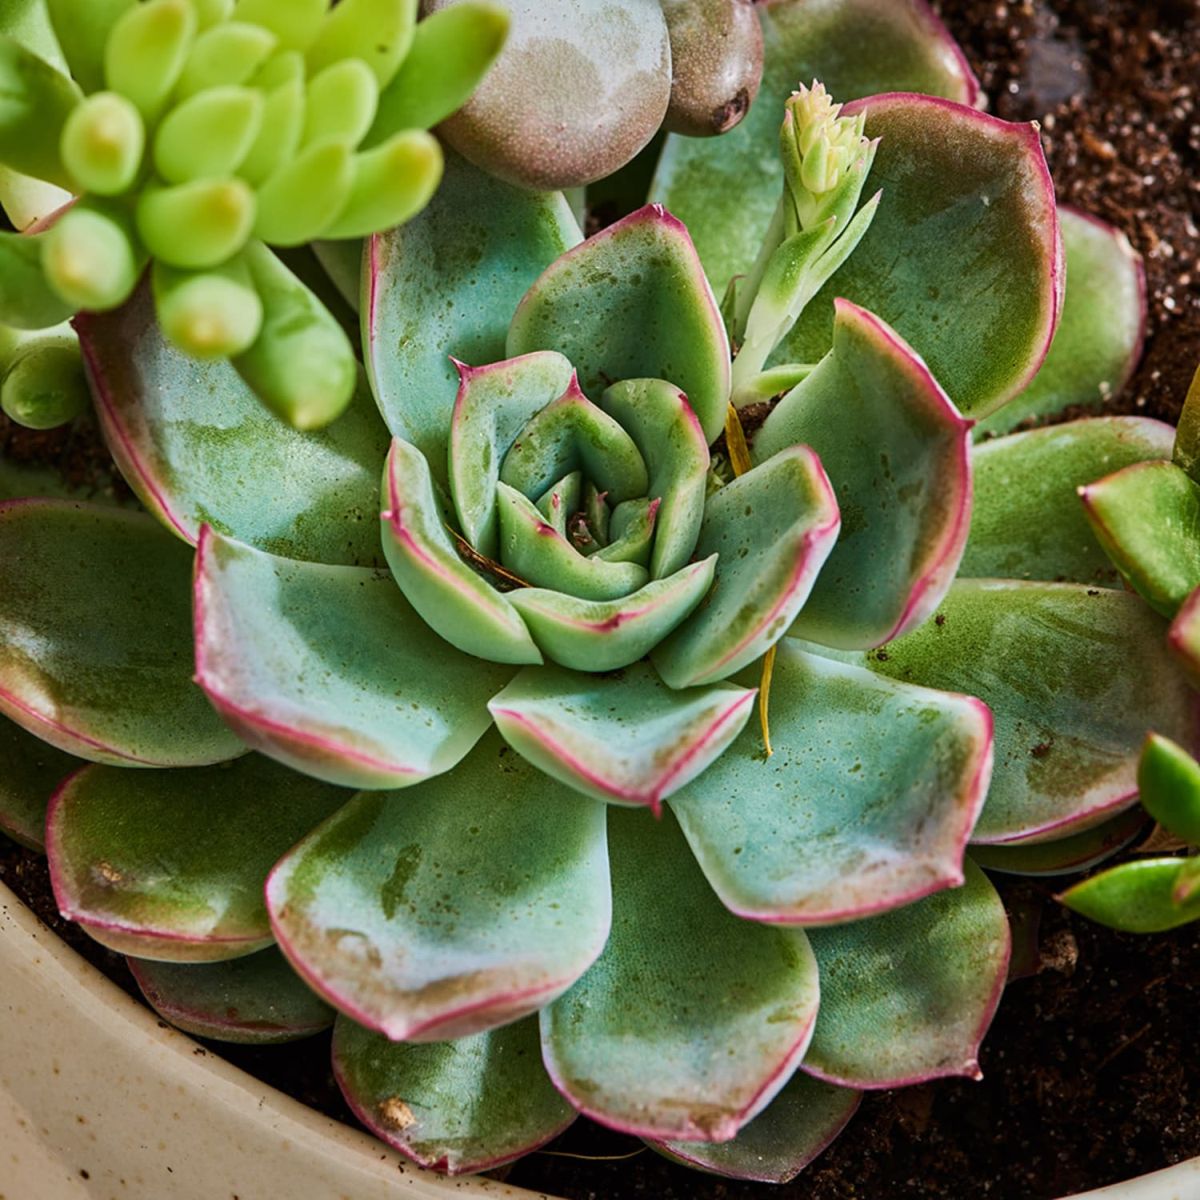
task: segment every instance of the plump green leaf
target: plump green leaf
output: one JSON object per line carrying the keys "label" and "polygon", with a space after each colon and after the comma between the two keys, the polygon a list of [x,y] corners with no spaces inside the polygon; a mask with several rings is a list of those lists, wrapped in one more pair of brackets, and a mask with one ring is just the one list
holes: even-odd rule
{"label": "plump green leaf", "polygon": [[1136,933],[1153,933],[1162,932],[1200,919],[1200,896],[1182,904],[1175,902],[1174,891],[1187,858],[1167,857],[1126,862],[1096,875],[1068,889],[1059,898],[1067,907],[1095,921],[1122,931]]}
{"label": "plump green leaf", "polygon": [[1172,833],[1192,845],[1200,845],[1200,765],[1192,755],[1174,741],[1153,733],[1144,745],[1138,771],[1138,786],[1141,803],[1153,818]]}
{"label": "plump green leaf", "polygon": [[127,959],[132,974],[148,1003],[167,1021],[190,1034],[220,1042],[265,1045],[295,1041],[322,1032],[333,1024],[335,1012],[300,980],[279,951],[272,947],[238,959],[202,964],[174,964],[134,958]]}
{"label": "plump green leaf", "polygon": [[237,957],[259,950],[273,940],[262,891],[273,862],[311,828],[341,807],[349,797],[340,789],[296,775],[259,756],[249,756],[232,763],[183,771],[131,771],[105,766],[93,766],[73,776],[54,798],[47,821],[47,848],[56,900],[62,912],[107,946],[138,957],[177,962],[205,962]]}
{"label": "plump green leaf", "polygon": [[449,769],[468,752],[491,723],[485,704],[510,676],[508,671],[469,658],[443,643],[414,612],[386,573],[365,569],[300,563],[261,552],[206,530],[202,533],[196,568],[196,677],[219,712],[251,745],[297,769],[348,787],[402,788]]}
{"label": "plump green leaf", "polygon": [[1006,977],[1010,951],[1009,927],[1002,902],[982,871],[966,860],[964,885],[868,920],[809,932],[820,973],[822,996],[815,1035],[802,1067],[819,1078],[847,1086],[873,1088],[896,1087],[945,1076],[979,1077],[977,1050],[998,1004]]}
{"label": "plump green leaf", "polygon": [[773,757],[763,755],[761,732],[754,726],[695,783],[674,796],[670,803],[700,864],[723,902],[739,916],[766,921],[817,924],[860,918],[962,883],[962,855],[986,794],[991,764],[991,716],[979,701],[884,680],[863,669],[807,654],[789,642],[779,646],[771,685],[770,722]]}
{"label": "plump green leaf", "polygon": [[722,906],[694,861],[671,813],[656,821],[649,814],[609,807],[614,911],[612,933],[602,956],[574,987],[542,1012],[543,1054],[554,1083],[580,1111],[611,1127],[652,1139],[726,1141],[764,1108],[787,1081],[810,1040],[818,999],[817,968],[804,932],[739,920]]}
{"label": "plump green leaf", "polygon": [[520,302],[508,333],[507,352],[512,356],[545,349],[561,351],[576,367],[584,391],[598,396],[613,380],[652,378],[668,381],[684,392],[710,443],[722,431],[730,389],[729,345],[716,303],[685,226],[660,207],[652,204],[605,229],[549,266]]}
{"label": "plump green leaf", "polygon": [[223,761],[244,752],[244,746],[221,722],[191,679],[190,553],[146,515],[80,503],[32,500],[11,502],[0,507],[0,561],[4,561],[6,583],[0,594],[0,711],[50,744],[85,759],[127,766],[195,766]]}
{"label": "plump green leaf", "polygon": [[354,57],[363,58],[374,72],[381,87],[387,86],[412,45],[419,0],[342,0],[326,14],[314,40],[306,49],[309,73],[315,73],[333,63]]}
{"label": "plump green leaf", "polygon": [[[87,93],[99,92],[104,86],[104,52],[109,32],[115,21],[136,4],[138,0],[46,0],[45,6],[57,41],[70,67],[70,73]],[[18,32],[16,36],[39,53],[43,52]],[[42,6],[35,3],[28,7],[37,8]]]}
{"label": "plump green leaf", "polygon": [[24,234],[0,232],[0,322],[18,329],[27,330],[49,329],[66,321],[75,312],[74,308],[60,297],[47,280],[43,265],[44,234]]}
{"label": "plump green leaf", "polygon": [[540,1059],[537,1022],[533,1018],[486,1033],[449,1042],[422,1045],[396,1044],[341,1017],[334,1033],[334,1071],[345,1098],[359,1119],[377,1136],[419,1164],[453,1176],[493,1169],[535,1150],[569,1127],[577,1114],[552,1086]]}
{"label": "plump green leaf", "polygon": [[44,851],[46,811],[53,792],[72,772],[83,765],[80,760],[64,753],[10,721],[0,718],[0,831],[29,848],[39,852]]}
{"label": "plump green leaf", "polygon": [[555,999],[587,969],[605,945],[611,913],[604,808],[548,780],[491,734],[454,773],[426,782],[407,795],[364,793],[286,856],[271,875],[266,895],[279,945],[312,985],[351,1018],[396,1040],[426,1042],[467,1036],[513,1021]]}
{"label": "plump green leaf", "polygon": [[721,295],[733,276],[750,270],[782,192],[783,172],[778,149],[785,102],[800,83],[821,79],[838,102],[890,91],[924,92],[973,105],[980,90],[961,52],[922,0],[776,0],[758,8],[764,32],[764,74],[759,97],[740,126],[716,140],[671,136],[666,142],[650,195],[688,225],[712,283]]}
{"label": "plump green leaf", "polygon": [[59,148],[63,128],[80,99],[80,89],[70,78],[11,36],[0,35],[0,139],[0,154],[6,166],[29,176],[69,189],[73,183],[61,160]]}
{"label": "plump green leaf", "polygon": [[463,362],[479,365],[505,359],[505,337],[513,309],[540,272],[582,237],[562,196],[526,193],[487,175],[448,152],[444,180],[429,207],[405,227],[375,236],[369,243],[365,268],[363,318],[366,359],[376,398],[391,431],[423,451],[438,482],[446,481],[448,439],[458,377],[451,355]]}
{"label": "plump green leaf", "polygon": [[1138,806],[1122,812],[1099,825],[1070,836],[1052,841],[1036,841],[1027,845],[1019,842],[1000,845],[976,845],[970,848],[970,856],[979,865],[991,871],[1038,877],[1076,873],[1090,868],[1128,845],[1147,825],[1146,815]]}
{"label": "plump green leaf", "polygon": [[990,791],[972,840],[988,844],[1059,839],[1101,823],[1136,800],[1136,765],[1141,744],[1150,728],[1186,741],[1193,727],[1193,698],[1179,670],[1171,662],[1164,643],[1164,623],[1134,595],[1070,584],[962,579],[950,590],[934,621],[867,656],[872,668],[891,677],[976,696],[989,705],[995,717],[995,767]]}
{"label": "plump green leaf", "polygon": [[1080,489],[1079,494],[1093,532],[1122,575],[1157,611],[1172,619],[1200,581],[1200,487],[1182,468],[1167,460],[1137,463]]}
{"label": "plump green leaf", "polygon": [[833,490],[815,454],[805,446],[793,446],[726,485],[709,501],[696,551],[698,558],[718,554],[715,584],[707,600],[650,656],[663,678],[671,687],[687,687],[726,678],[767,652],[787,631],[804,604],[838,534],[840,520]]}
{"label": "plump green leaf", "polygon": [[1098,407],[1123,388],[1140,358],[1146,314],[1145,279],[1141,259],[1122,232],[1087,213],[1062,206],[1058,207],[1064,246],[1067,286],[1060,322],[1045,362],[1031,383],[1020,395],[979,424],[976,433],[1007,433],[1023,422],[1053,416],[1072,406]]}
{"label": "plump green leaf", "polygon": [[1169,457],[1173,433],[1171,427],[1155,420],[1128,416],[1085,419],[985,441],[973,450],[974,494],[970,535],[959,572],[960,577],[1061,580],[1120,588],[1119,576],[1091,530],[1077,494],[1080,487],[1135,463]]}
{"label": "plump green leaf", "polygon": [[113,313],[80,317],[79,329],[106,438],[124,474],[145,504],[181,537],[194,544],[202,524],[280,555],[343,564],[370,564],[378,561],[379,466],[389,440],[364,387],[347,414],[327,431],[300,433],[271,416],[228,363],[200,364],[168,346],[157,326],[149,288],[142,288],[125,307]]}
{"label": "plump green leaf", "polygon": [[796,636],[846,648],[878,645],[923,622],[937,605],[953,579],[970,525],[969,423],[963,419],[922,362],[882,320],[848,302],[837,301],[833,349],[817,367],[773,409],[753,443],[754,460],[762,462],[787,447],[803,442],[816,451],[833,484],[843,524],[835,547],[795,625]]}

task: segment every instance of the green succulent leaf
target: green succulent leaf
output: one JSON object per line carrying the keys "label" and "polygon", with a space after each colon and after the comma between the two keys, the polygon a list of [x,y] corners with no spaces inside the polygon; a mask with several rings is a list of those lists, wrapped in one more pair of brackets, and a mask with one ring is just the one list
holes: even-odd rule
{"label": "green succulent leaf", "polygon": [[979,1077],[977,1050],[996,1009],[1006,978],[1010,954],[1010,932],[1003,904],[983,872],[966,859],[964,885],[874,918],[809,933],[819,967],[822,995],[816,1030],[802,1069],[832,1083],[861,1088],[894,1088],[946,1076]]}
{"label": "green succulent leaf", "polygon": [[201,535],[196,571],[196,678],[218,711],[251,745],[299,770],[349,787],[400,788],[448,770],[464,757],[490,725],[486,702],[507,680],[510,672],[468,658],[442,643],[411,608],[386,573],[358,568],[307,564],[276,557],[206,530]]}
{"label": "green succulent leaf", "polygon": [[261,25],[276,35],[281,51],[306,51],[316,39],[321,30],[322,23],[329,8],[329,0],[238,0],[237,11],[240,20]]}
{"label": "green succulent leaf", "polygon": [[730,349],[718,308],[685,226],[659,206],[650,205],[613,224],[549,266],[522,299],[513,318],[506,345],[509,357],[537,350],[558,350],[575,364],[584,392],[599,395],[612,380],[651,378],[668,381],[684,392],[710,443],[723,429],[730,388]]}
{"label": "green succulent leaf", "polygon": [[741,125],[717,139],[670,136],[664,146],[650,198],[663,204],[689,227],[712,284],[722,295],[733,276],[749,271],[769,226],[783,186],[783,169],[777,148],[785,103],[799,83],[820,78],[833,96],[843,100],[895,91],[923,92],[971,105],[978,101],[979,88],[957,46],[925,4],[917,0],[778,0],[757,8],[764,32],[764,74],[759,96]]}
{"label": "green succulent leaf", "polygon": [[[325,432],[299,433],[271,416],[229,363],[198,363],[168,345],[156,324],[150,290],[142,287],[126,306],[112,313],[80,316],[78,327],[93,384],[96,405],[107,440],[124,475],[146,506],[180,537],[194,544],[203,524],[282,556],[351,565],[378,562],[379,462],[389,442],[366,388],[361,386],[347,414]],[[263,504],[264,488],[270,493],[272,503]]]}
{"label": "green succulent leaf", "polygon": [[1194,375],[1178,419],[1178,425],[1172,459],[1194,479],[1200,478],[1200,366]]}
{"label": "green succulent leaf", "polygon": [[0,831],[27,847],[38,852],[44,851],[46,814],[51,796],[65,778],[84,764],[80,760],[62,752],[11,721],[0,719]]}
{"label": "green succulent leaf", "polygon": [[574,673],[554,668],[525,668],[488,706],[503,737],[525,758],[552,777],[595,799],[631,806],[647,806],[657,815],[664,800],[711,766],[739,734],[751,714],[756,691],[725,684],[679,692],[666,687],[648,664],[638,663],[614,675],[600,676]]}
{"label": "green succulent leaf", "polygon": [[1134,464],[1078,490],[1087,517],[1096,536],[1122,575],[1155,610],[1172,619],[1200,581],[1200,486],[1180,466],[1168,461],[1148,461]]}
{"label": "green succulent leaf", "polygon": [[7,583],[0,597],[0,711],[40,738],[81,758],[127,766],[194,766],[224,761],[244,751],[244,746],[224,726],[191,680],[190,553],[146,515],[66,501],[26,500],[0,505],[0,559],[5,563]]}
{"label": "green succulent leaf", "polygon": [[574,1121],[576,1113],[554,1089],[541,1063],[537,1021],[532,1018],[486,1033],[449,1042],[421,1045],[393,1043],[341,1017],[334,1028],[334,1073],[354,1114],[377,1136],[420,1165],[456,1176],[495,1168],[531,1152],[555,1137]]}
{"label": "green succulent leaf", "polygon": [[1194,687],[1200,688],[1200,588],[1196,588],[1186,600],[1173,621],[1168,632],[1168,645],[1176,660],[1187,674]]}
{"label": "green succulent leaf", "polygon": [[843,523],[837,542],[794,626],[796,635],[844,649],[878,645],[923,622],[937,605],[952,581],[968,533],[971,495],[969,422],[964,420],[921,361],[885,323],[849,302],[836,301],[833,348],[823,361],[773,409],[753,443],[754,460],[762,462],[797,442],[812,446],[833,483]]}
{"label": "green succulent leaf", "polygon": [[465,363],[492,363],[504,359],[508,321],[519,300],[541,271],[581,238],[564,198],[553,194],[528,194],[483,173],[448,152],[444,181],[428,208],[403,228],[377,235],[369,241],[365,266],[363,318],[366,359],[377,401],[391,431],[421,449],[439,483],[445,483],[449,432],[459,376],[450,355]]}
{"label": "green succulent leaf", "polygon": [[456,772],[422,784],[409,795],[364,793],[287,855],[272,873],[266,898],[280,946],[312,986],[354,1020],[397,1041],[430,1042],[469,1036],[528,1015],[561,994],[591,965],[605,944],[611,911],[604,809],[547,780],[492,733]]}
{"label": "green succulent leaf", "polygon": [[[70,73],[87,93],[104,90],[104,54],[109,32],[115,22],[136,4],[138,0],[46,0],[45,6],[55,37],[70,68]],[[32,44],[18,33],[18,37],[27,45]]]}
{"label": "green succulent leaf", "polygon": [[241,958],[206,964],[173,964],[129,957],[127,963],[144,997],[160,1016],[191,1035],[231,1044],[272,1045],[307,1038],[328,1029],[333,1024],[335,1012],[301,981],[278,950],[272,947]]}
{"label": "green succulent leaf", "polygon": [[1038,877],[1077,873],[1090,868],[1127,846],[1147,825],[1145,813],[1135,806],[1094,827],[1068,837],[1053,841],[1006,845],[978,845],[970,847],[970,856],[979,865],[990,871]]}
{"label": "green succulent leaf", "polygon": [[1068,889],[1059,898],[1068,908],[1104,925],[1130,933],[1154,933],[1166,931],[1200,919],[1200,896],[1180,904],[1175,897],[1176,887],[1189,859],[1173,857],[1131,861],[1106,870]]}
{"label": "green succulent leaf", "polygon": [[962,882],[962,856],[986,794],[991,764],[991,716],[979,701],[882,679],[863,669],[807,654],[791,643],[778,646],[771,687],[771,758],[764,758],[759,730],[748,729],[698,782],[675,795],[670,803],[705,875],[728,908],[740,916],[761,921],[819,924],[848,920],[892,908]]}
{"label": "green succulent leaf", "polygon": [[[180,103],[159,123],[154,140],[154,162],[158,173],[170,183],[180,184],[199,179],[228,175],[237,171],[253,147],[262,127],[264,114],[264,99],[261,93],[251,88],[228,85],[209,89]],[[112,191],[124,191],[132,182],[132,173]]]}
{"label": "green succulent leaf", "polygon": [[0,36],[0,93],[4,97],[0,109],[0,156],[7,167],[38,179],[69,189],[72,182],[62,162],[59,149],[63,129],[81,97],[79,89],[71,79],[11,36]]}
{"label": "green succulent leaf", "polygon": [[995,767],[989,795],[972,840],[988,844],[1057,840],[1101,823],[1136,801],[1136,768],[1140,746],[1150,728],[1185,742],[1193,729],[1194,699],[1165,647],[1164,623],[1134,595],[1070,584],[962,579],[951,588],[935,620],[868,656],[870,667],[891,677],[976,696],[989,705],[995,716]]}
{"label": "green succulent leaf", "polygon": [[1200,845],[1200,764],[1184,748],[1168,738],[1152,733],[1143,749],[1138,771],[1138,786],[1141,804],[1153,818],[1171,832],[1191,845]]}
{"label": "green succulent leaf", "polygon": [[1119,416],[1084,419],[980,442],[973,451],[974,499],[970,537],[959,571],[959,577],[1061,580],[1120,588],[1120,578],[1091,529],[1077,493],[1080,487],[1132,464],[1169,457],[1173,435],[1172,427],[1147,418]]}
{"label": "green succulent leaf", "polygon": [[61,324],[73,315],[75,310],[49,283],[42,265],[46,234],[0,233],[0,323],[17,329],[34,330],[49,329]]}
{"label": "green succulent leaf", "polygon": [[720,489],[709,501],[696,551],[697,558],[718,554],[715,582],[707,600],[650,655],[662,678],[672,687],[683,688],[727,678],[762,655],[785,634],[805,602],[837,536],[840,520],[833,490],[816,455],[805,446],[792,446]]}
{"label": "green succulent leaf", "polygon": [[326,140],[310,145],[282,164],[259,188],[253,234],[262,241],[283,246],[298,246],[322,235],[346,207],[354,181],[354,159],[351,146],[347,142]]}
{"label": "green succulent leaf", "polygon": [[568,993],[542,1011],[543,1054],[551,1077],[576,1108],[608,1126],[654,1140],[726,1141],[768,1104],[786,1082],[810,1041],[818,1000],[817,968],[804,932],[739,920],[723,907],[696,864],[673,816],[667,811],[657,822],[647,814],[610,806],[608,812],[614,906],[612,932],[602,956]]}
{"label": "green succulent leaf", "polygon": [[195,10],[188,0],[145,0],[126,9],[110,28],[105,42],[104,76],[107,89],[124,95],[136,105],[148,121],[156,120],[181,76],[197,30]]}
{"label": "green succulent leaf", "polygon": [[258,135],[246,153],[239,169],[239,174],[253,186],[261,186],[294,156],[299,147],[305,124],[306,106],[303,79],[296,79],[281,84],[268,92],[264,97]]}
{"label": "green succulent leaf", "polygon": [[649,1146],[673,1161],[719,1176],[765,1183],[780,1184],[790,1182],[837,1137],[856,1111],[861,1099],[860,1091],[837,1087],[798,1071],[765,1110],[740,1130],[735,1138],[725,1143],[685,1142],[650,1142]]}
{"label": "green succulent leaf", "polygon": [[131,771],[105,766],[90,767],[73,776],[54,797],[47,822],[47,848],[55,897],[61,912],[110,948],[139,957],[176,962],[208,962],[251,954],[272,941],[262,888],[274,861],[306,832],[346,803],[345,791],[298,776],[259,756],[248,756],[230,764],[182,771]]}
{"label": "green succulent leaf", "polygon": [[1108,398],[1120,392],[1135,368],[1142,349],[1146,312],[1145,279],[1141,258],[1121,231],[1085,213],[1060,205],[1059,216],[1064,247],[1067,285],[1060,322],[1046,359],[1034,379],[1020,395],[978,425],[977,434],[1000,434],[1009,432],[1022,422],[1054,416],[1073,406],[1098,407]]}
{"label": "green succulent leaf", "polygon": [[419,0],[342,0],[326,14],[314,40],[307,48],[308,72],[315,73],[332,64],[348,58],[361,58],[372,68],[381,88],[389,84],[412,44]]}
{"label": "green succulent leaf", "polygon": [[207,90],[228,86],[235,86],[247,82],[267,60],[276,48],[277,40],[269,30],[250,22],[227,20],[208,27],[202,27],[191,46],[174,90],[175,99],[186,100]]}

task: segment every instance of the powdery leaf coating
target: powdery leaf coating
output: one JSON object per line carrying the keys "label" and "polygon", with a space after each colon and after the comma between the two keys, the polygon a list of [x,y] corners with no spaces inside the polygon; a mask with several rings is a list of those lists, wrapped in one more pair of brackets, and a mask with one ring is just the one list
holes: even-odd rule
{"label": "powdery leaf coating", "polygon": [[45,849],[45,818],[51,795],[66,777],[84,765],[79,759],[64,753],[10,721],[0,718],[0,831],[25,846],[40,853]]}
{"label": "powdery leaf coating", "polygon": [[770,721],[773,756],[764,761],[760,730],[749,728],[697,783],[673,796],[670,805],[713,888],[732,911],[748,919],[808,925],[855,919],[904,904],[962,882],[962,856],[985,797],[991,768],[991,715],[979,701],[884,680],[863,669],[810,655],[787,641],[778,647],[771,689]]}
{"label": "powdery leaf coating", "polygon": [[1007,976],[1011,945],[1008,921],[1001,901],[984,873],[967,859],[963,886],[864,921],[809,932],[819,966],[822,994],[817,1027],[802,1069],[829,1082],[860,1088],[893,1088],[947,1076],[979,1077],[977,1050],[994,1014]]}
{"label": "powdery leaf coating", "polygon": [[811,1038],[818,997],[816,964],[804,932],[741,921],[721,905],[694,860],[670,812],[657,822],[644,813],[609,807],[614,912],[612,932],[601,958],[569,992],[541,1012],[543,1053],[551,1078],[577,1109],[611,1128],[657,1140],[726,1141],[764,1108],[789,1079]]}
{"label": "powdery leaf coating", "polygon": [[363,793],[282,859],[267,882],[267,902],[279,945],[310,985],[356,1021],[395,1040],[429,1042],[471,1035],[507,1023],[536,1010],[562,993],[589,967],[606,943],[611,912],[604,807],[550,782],[491,733],[457,771],[424,784],[407,795]]}
{"label": "powdery leaf coating", "polygon": [[395,1044],[340,1017],[334,1030],[334,1073],[345,1098],[359,1120],[378,1137],[420,1165],[452,1176],[493,1169],[531,1152],[558,1135],[573,1122],[577,1114],[550,1084],[539,1053],[537,1021],[532,1018],[473,1037],[427,1045]]}

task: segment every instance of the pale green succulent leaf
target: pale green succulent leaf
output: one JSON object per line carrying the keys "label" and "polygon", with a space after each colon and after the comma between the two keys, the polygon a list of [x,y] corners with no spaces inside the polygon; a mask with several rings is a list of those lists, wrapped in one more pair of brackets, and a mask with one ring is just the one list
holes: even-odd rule
{"label": "pale green succulent leaf", "polygon": [[238,0],[237,14],[242,21],[256,23],[268,29],[277,37],[281,51],[306,51],[320,32],[323,20],[330,6],[329,0]]}
{"label": "pale green succulent leaf", "polygon": [[1200,896],[1180,904],[1175,897],[1177,885],[1189,859],[1176,857],[1164,857],[1126,862],[1091,877],[1067,890],[1059,898],[1068,908],[1100,923],[1122,931],[1136,933],[1159,933],[1200,919]]}
{"label": "pale green succulent leaf", "polygon": [[970,857],[979,865],[990,871],[1038,877],[1074,874],[1091,868],[1127,846],[1147,825],[1146,813],[1134,806],[1099,825],[1070,836],[1052,841],[1035,841],[1028,845],[1017,842],[998,845],[975,845],[970,848]]}
{"label": "pale green succulent leaf", "polygon": [[418,9],[418,0],[343,0],[325,15],[315,38],[306,50],[309,74],[317,73],[332,64],[348,58],[362,58],[372,70],[381,88],[386,87],[396,72],[412,44]]}
{"label": "pale green succulent leaf", "polygon": [[1178,837],[1193,845],[1200,845],[1200,763],[1179,744],[1158,734],[1151,734],[1143,748],[1138,774],[1139,796],[1143,807],[1160,824]]}
{"label": "pale green succulent leaf", "polygon": [[[136,4],[138,0],[46,0],[45,7],[54,36],[74,78],[87,93],[104,90],[104,52],[109,32],[115,21]],[[43,53],[42,48],[34,43],[25,31],[10,29],[5,21],[5,33],[12,33],[38,53]],[[42,7],[36,2],[27,6],[33,10]]]}
{"label": "pale green succulent leaf", "polygon": [[68,189],[72,182],[62,162],[59,149],[63,128],[82,97],[78,86],[67,76],[7,33],[0,36],[0,81],[4,102],[0,109],[0,156],[6,166],[25,175]]}
{"label": "pale green succulent leaf", "polygon": [[25,846],[38,852],[44,851],[46,814],[50,798],[59,785],[73,772],[83,766],[82,761],[57,749],[11,721],[0,719],[0,831]]}
{"label": "pale green succulent leaf", "polygon": [[61,324],[73,315],[75,310],[50,284],[43,268],[43,254],[46,241],[45,234],[0,233],[0,323],[22,330],[50,329]]}

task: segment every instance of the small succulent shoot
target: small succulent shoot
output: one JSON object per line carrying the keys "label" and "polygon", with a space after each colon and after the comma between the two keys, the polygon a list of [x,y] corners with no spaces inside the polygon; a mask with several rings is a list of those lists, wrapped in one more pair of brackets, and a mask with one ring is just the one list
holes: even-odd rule
{"label": "small succulent shoot", "polygon": [[1138,933],[1160,932],[1200,920],[1200,763],[1180,745],[1162,735],[1151,735],[1144,746],[1138,770],[1138,787],[1142,806],[1161,828],[1189,848],[1186,856],[1139,858],[1105,870],[1069,888],[1058,898],[1069,908],[1100,923],[1119,930]]}
{"label": "small succulent shoot", "polygon": [[0,325],[0,408],[14,422],[27,428],[41,430],[53,429],[68,423],[90,408],[90,395],[77,335],[67,326],[32,334]]}
{"label": "small succulent shoot", "polygon": [[[319,428],[340,414],[352,398],[355,375],[353,346],[314,296],[298,303],[299,280],[282,287],[279,269],[263,266],[262,247],[295,247],[318,239],[358,239],[405,222],[426,205],[442,176],[442,152],[427,128],[460,106],[490,67],[507,36],[508,14],[489,0],[467,0],[451,12],[418,24],[416,0],[317,0],[242,0],[237,4],[184,0],[53,0],[48,10],[74,80],[11,38],[0,43],[0,75],[13,99],[0,123],[0,163],[69,190],[79,198],[41,237],[41,264],[50,289],[74,311],[107,312],[127,301],[149,262],[160,321],[171,343],[199,360],[230,359],[272,410],[300,428]],[[332,364],[315,379],[290,364],[298,318],[320,348],[308,360]]]}

